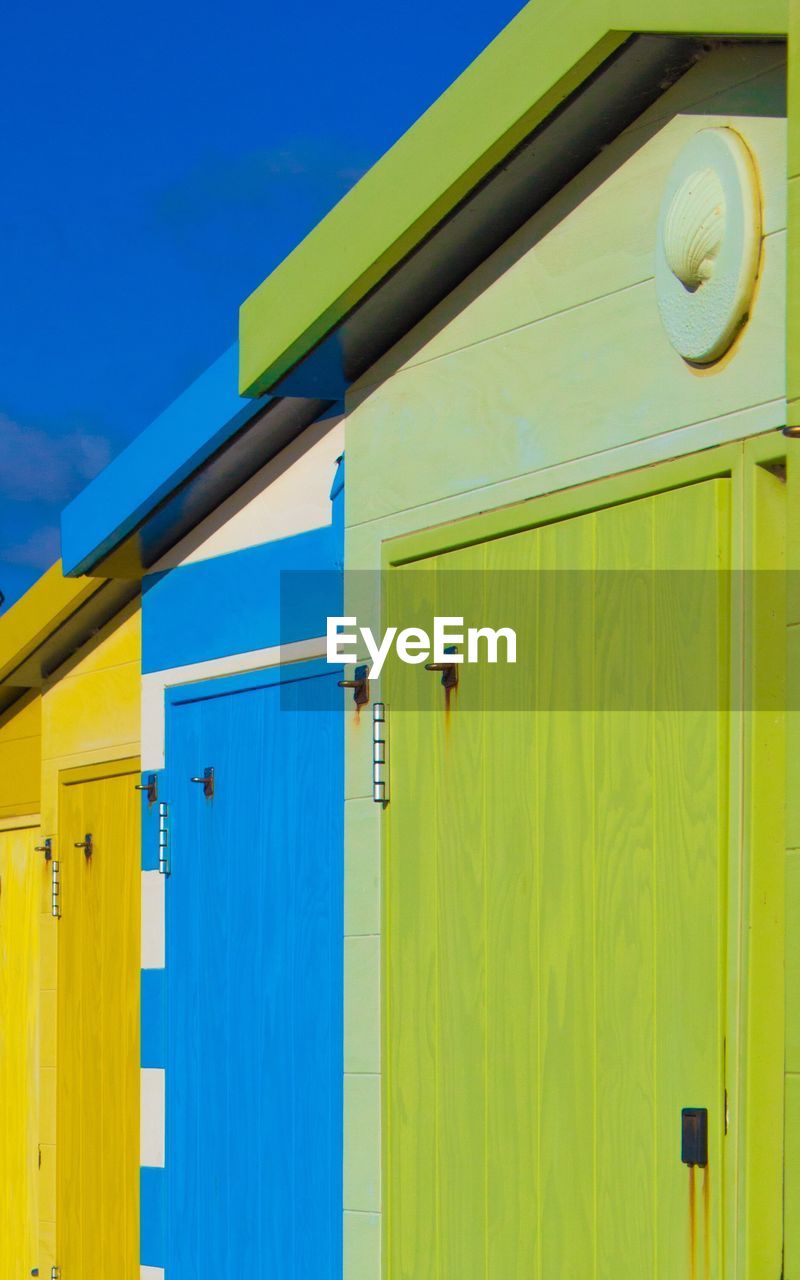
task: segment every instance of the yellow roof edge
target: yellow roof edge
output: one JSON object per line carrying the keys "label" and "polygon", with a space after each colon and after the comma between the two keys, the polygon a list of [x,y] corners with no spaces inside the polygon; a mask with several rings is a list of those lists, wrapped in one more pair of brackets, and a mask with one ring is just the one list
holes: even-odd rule
{"label": "yellow roof edge", "polygon": [[25,594],[0,616],[0,686],[55,631],[105,584],[105,578],[66,578],[59,559],[50,569],[46,570]]}

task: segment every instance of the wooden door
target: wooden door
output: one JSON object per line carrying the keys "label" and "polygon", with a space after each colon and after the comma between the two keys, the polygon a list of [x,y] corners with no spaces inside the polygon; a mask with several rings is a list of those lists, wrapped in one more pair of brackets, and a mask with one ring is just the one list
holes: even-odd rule
{"label": "wooden door", "polygon": [[[729,565],[730,482],[722,478],[595,512],[424,561],[431,613],[466,616],[464,574],[471,574],[497,625],[506,589],[523,596],[535,642],[517,660],[518,708],[465,711],[470,683],[487,679],[484,670],[464,667],[449,709],[437,678],[417,667],[413,679],[430,682],[412,709],[392,708],[392,774],[385,884],[385,1077],[386,1273],[392,1280],[547,1280],[591,1276],[631,1280],[719,1276],[723,1216],[725,893],[729,772],[726,689],[730,619],[723,571]],[[718,707],[622,698],[634,670],[659,674],[659,690],[680,689],[700,663],[720,680]],[[693,1169],[681,1163],[681,1110],[705,1107],[709,1126],[709,1166]],[[656,608],[642,610],[639,594],[652,573],[666,575]],[[576,701],[549,697],[567,674]],[[415,601],[414,575],[405,573],[396,591]],[[582,661],[566,674],[580,629]],[[592,577],[597,589],[576,591],[576,574]],[[670,606],[672,572],[680,588]]]}
{"label": "wooden door", "polygon": [[[167,1088],[166,1173],[168,1208],[166,1274],[173,1280],[213,1280],[241,1274],[334,1280],[341,1275],[342,1061],[342,824],[343,756],[340,671],[306,663],[288,671],[273,670],[176,691],[168,716],[167,761],[171,816],[171,870],[166,888]],[[213,794],[195,780],[214,769]]]}
{"label": "wooden door", "polygon": [[140,801],[134,785],[139,781],[137,760],[64,773],[60,787],[58,853],[61,882],[61,916],[58,922],[57,1211],[57,1262],[66,1280],[139,1280],[139,1112],[140,1108],[139,1003],[140,967]]}
{"label": "wooden door", "polygon": [[0,824],[0,1276],[28,1276],[37,1261],[36,1191],[38,1156],[38,1096],[39,1082],[37,1040],[38,1008],[38,895],[41,855],[34,852],[38,833],[38,819],[5,819]]}

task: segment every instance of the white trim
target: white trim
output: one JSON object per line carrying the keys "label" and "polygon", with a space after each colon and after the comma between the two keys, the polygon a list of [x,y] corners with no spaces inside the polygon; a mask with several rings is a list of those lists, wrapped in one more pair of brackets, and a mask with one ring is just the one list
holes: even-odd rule
{"label": "white trim", "polygon": [[165,965],[165,878],[158,870],[149,870],[141,872],[141,969],[163,969]]}
{"label": "white trim", "polygon": [[0,817],[0,832],[24,829],[39,828],[40,824],[40,814],[30,814],[28,815]]}
{"label": "white trim", "polygon": [[143,675],[141,685],[141,771],[164,769],[165,764],[165,704],[164,695],[167,688],[269,668],[280,665],[305,661],[326,656],[326,638],[323,636],[286,645],[279,645],[197,663],[190,664]]}
{"label": "white trim", "polygon": [[141,1077],[140,1148],[140,1163],[142,1167],[165,1167],[165,1070],[161,1068],[140,1068]]}
{"label": "white trim", "polygon": [[140,1280],[164,1280],[165,1276],[165,1272],[163,1268],[151,1266],[140,1265]]}

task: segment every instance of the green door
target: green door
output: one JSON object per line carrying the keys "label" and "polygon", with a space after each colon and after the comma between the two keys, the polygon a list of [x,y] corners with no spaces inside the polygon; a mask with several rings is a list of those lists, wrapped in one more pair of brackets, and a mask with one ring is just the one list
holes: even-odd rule
{"label": "green door", "polygon": [[[725,870],[727,861],[728,715],[724,709],[671,706],[669,697],[700,664],[726,687],[730,620],[725,574],[679,572],[729,567],[730,482],[720,478],[432,558],[396,575],[391,611],[402,614],[404,594],[414,613],[465,614],[465,571],[473,571],[495,626],[507,592],[519,611],[521,591],[535,645],[526,645],[513,672],[521,709],[467,710],[471,682],[486,681],[486,669],[464,667],[449,707],[438,677],[417,666],[401,673],[419,689],[414,711],[392,696],[392,771],[385,887],[385,1083],[386,1255],[388,1280],[675,1279],[721,1275],[724,1097]],[[692,1169],[681,1162],[681,1111],[685,1106],[708,1109],[708,1167]],[[633,671],[658,673],[659,698],[619,705]],[[548,697],[574,662],[576,627],[583,657],[567,683],[581,696],[565,709]],[[655,571],[663,575],[654,608],[642,608],[642,594]],[[597,591],[575,590],[578,579],[597,581]]]}

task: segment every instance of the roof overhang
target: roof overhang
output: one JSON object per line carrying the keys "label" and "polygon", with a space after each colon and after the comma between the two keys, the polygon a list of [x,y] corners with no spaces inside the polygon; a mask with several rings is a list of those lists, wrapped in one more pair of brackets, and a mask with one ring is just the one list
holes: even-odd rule
{"label": "roof overhang", "polygon": [[92,574],[104,577],[137,580],[172,546],[330,406],[327,400],[270,397],[257,401],[237,396],[238,347],[234,345],[136,438],[63,511],[61,521],[62,563],[66,575]]}
{"label": "roof overhang", "polygon": [[659,5],[632,0],[534,0],[241,306],[239,390],[249,398],[270,393],[341,398],[347,387],[698,59],[720,41],[786,38],[787,0],[660,0]]}
{"label": "roof overhang", "polygon": [[109,582],[98,579],[70,579],[63,576],[61,562],[56,562],[0,619],[0,715],[29,689],[41,688],[46,679],[131,600],[138,590],[138,584]]}

